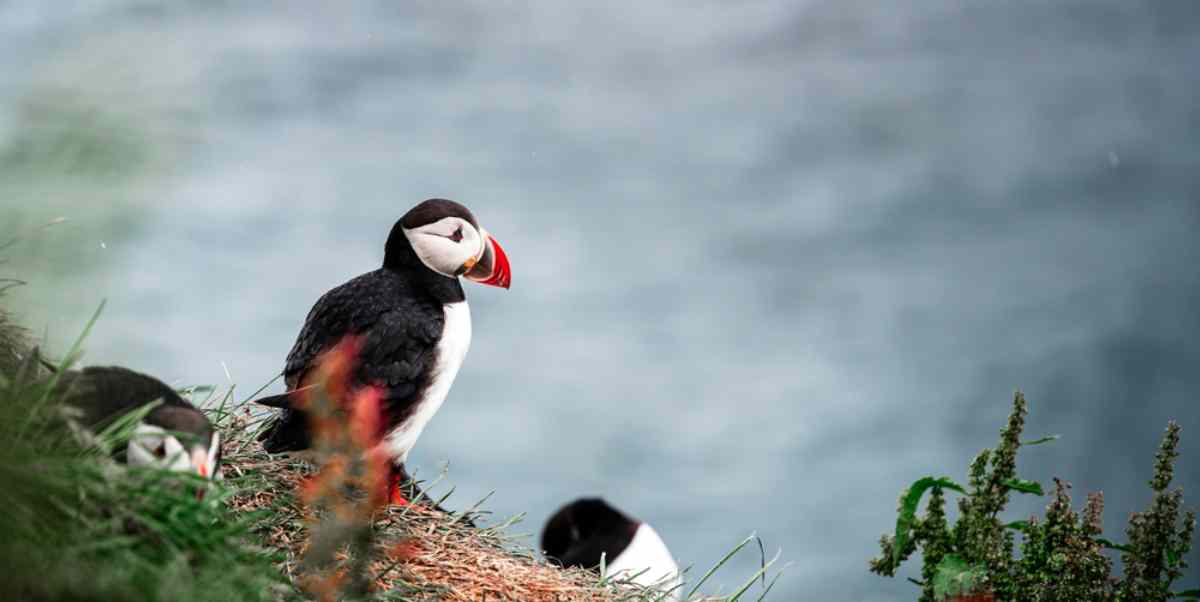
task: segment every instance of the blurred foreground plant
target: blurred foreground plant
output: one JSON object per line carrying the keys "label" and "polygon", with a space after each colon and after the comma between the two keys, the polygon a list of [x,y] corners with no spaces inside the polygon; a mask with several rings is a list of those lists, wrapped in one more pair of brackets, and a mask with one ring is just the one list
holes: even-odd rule
{"label": "blurred foreground plant", "polygon": [[[881,556],[870,561],[871,572],[893,577],[898,566],[920,547],[923,556],[922,581],[912,580],[922,587],[921,602],[948,600],[972,601],[1157,602],[1173,598],[1200,599],[1200,591],[1171,592],[1171,585],[1183,575],[1196,523],[1195,511],[1182,512],[1182,490],[1168,490],[1178,449],[1180,426],[1169,422],[1157,456],[1151,485],[1154,495],[1149,510],[1132,514],[1126,532],[1130,545],[1119,545],[1101,537],[1102,494],[1090,494],[1080,515],[1072,509],[1068,483],[1055,479],[1055,492],[1043,518],[1003,523],[998,516],[1008,503],[1010,491],[1044,496],[1040,483],[1016,478],[1016,457],[1027,411],[1026,399],[1019,391],[997,449],[985,449],[970,463],[967,488],[948,478],[921,478],[901,495],[895,534],[881,537]],[[945,489],[959,493],[959,519],[951,528],[945,514]],[[1112,561],[1102,552],[1105,548],[1121,550],[1126,572],[1122,578],[1112,577]],[[930,494],[924,517],[917,516],[918,505],[926,492]],[[1016,553],[1015,532],[1023,533],[1019,557]],[[1051,437],[1023,444],[1046,443]]]}
{"label": "blurred foreground plant", "polygon": [[[0,375],[13,375],[23,363],[30,347],[27,330],[14,322],[8,311],[4,306],[0,305]],[[0,297],[5,289],[5,279],[0,279]],[[20,281],[11,280],[9,286],[16,284]]]}
{"label": "blurred foreground plant", "polygon": [[309,538],[300,569],[302,586],[320,601],[366,597],[372,586],[371,553],[374,541],[374,515],[388,503],[389,468],[387,459],[376,446],[381,424],[381,392],[372,386],[350,391],[351,377],[358,350],[358,340],[348,337],[323,357],[315,376],[296,401],[298,407],[306,412],[320,469],[316,474],[301,483],[299,498],[306,508]]}

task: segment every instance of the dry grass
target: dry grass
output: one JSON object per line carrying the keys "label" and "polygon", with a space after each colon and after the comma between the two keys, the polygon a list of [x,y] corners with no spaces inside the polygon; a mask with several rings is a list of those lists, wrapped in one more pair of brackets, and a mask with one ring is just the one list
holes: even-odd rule
{"label": "dry grass", "polygon": [[[594,573],[578,569],[566,570],[547,564],[509,538],[504,531],[508,524],[478,529],[465,523],[463,516],[441,513],[421,503],[404,507],[390,506],[374,514],[372,556],[369,564],[374,594],[380,599],[478,602],[482,600],[631,602],[658,599],[662,594],[619,583],[602,583]],[[263,546],[285,552],[279,567],[295,584],[304,581],[302,558],[309,541],[308,528],[318,522],[296,495],[299,486],[318,471],[305,460],[268,456],[253,439],[254,422],[245,408],[223,420],[224,476],[234,491],[228,503],[238,513],[260,512],[259,530]],[[340,560],[347,560],[345,550],[337,552]]]}
{"label": "dry grass", "polygon": [[[27,330],[14,322],[9,312],[4,306],[0,304],[0,374],[10,375],[15,373],[26,357],[31,344]],[[2,299],[5,290],[19,283],[15,280],[0,278],[0,299]]]}

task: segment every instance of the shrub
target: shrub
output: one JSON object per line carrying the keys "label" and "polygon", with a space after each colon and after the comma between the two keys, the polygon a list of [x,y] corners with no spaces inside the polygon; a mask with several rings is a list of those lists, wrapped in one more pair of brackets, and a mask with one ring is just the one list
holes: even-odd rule
{"label": "shrub", "polygon": [[[1158,602],[1173,598],[1200,598],[1200,591],[1172,592],[1171,585],[1183,575],[1196,523],[1195,511],[1183,511],[1182,490],[1169,490],[1180,438],[1180,426],[1169,422],[1157,455],[1150,485],[1155,495],[1147,511],[1133,514],[1126,529],[1129,545],[1120,545],[1101,537],[1102,494],[1090,494],[1080,513],[1073,510],[1068,483],[1055,478],[1055,488],[1044,517],[1005,523],[999,517],[1013,492],[1044,495],[1041,484],[1016,477],[1016,458],[1028,408],[1024,396],[1018,391],[997,448],[982,450],[970,464],[966,488],[948,478],[924,477],[901,494],[895,533],[880,538],[881,555],[870,561],[871,572],[893,577],[900,564],[920,548],[923,560],[920,598],[921,602],[934,602],[957,596],[1007,601],[1116,602]],[[948,524],[945,509],[947,490],[959,493],[959,516],[953,527]],[[1123,578],[1114,577],[1106,549],[1119,550],[1125,567]],[[916,514],[925,492],[930,492],[924,516]],[[1016,533],[1021,535],[1020,551],[1017,555]],[[1044,444],[1052,437],[1023,444]]]}

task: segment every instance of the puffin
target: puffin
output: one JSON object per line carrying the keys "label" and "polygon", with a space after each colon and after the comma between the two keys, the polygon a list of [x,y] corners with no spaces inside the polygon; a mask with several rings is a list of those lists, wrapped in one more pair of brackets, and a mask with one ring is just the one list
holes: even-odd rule
{"label": "puffin", "polygon": [[644,587],[661,590],[671,600],[679,600],[679,589],[682,583],[680,570],[663,540],[650,525],[632,518],[612,506],[601,498],[580,498],[562,507],[547,522],[540,537],[543,555],[566,567],[579,567],[599,571],[602,555],[605,560],[602,578],[626,579]]}
{"label": "puffin", "polygon": [[381,398],[381,428],[371,453],[382,452],[388,463],[388,501],[401,506],[419,495],[419,490],[406,471],[405,463],[420,435],[445,400],[465,358],[472,336],[471,315],[459,277],[478,283],[508,289],[511,283],[511,269],[505,251],[468,208],[452,200],[435,198],[418,203],[394,223],[385,242],[382,267],[356,277],[324,293],[312,307],[286,359],[283,374],[287,392],[255,400],[261,405],[282,409],[257,438],[268,453],[300,452],[312,446],[307,415],[294,403],[297,392],[311,385],[305,382],[323,355],[349,337],[356,339],[357,357],[349,388],[375,387]]}
{"label": "puffin", "polygon": [[181,397],[175,390],[154,377],[119,366],[107,366],[60,372],[55,390],[62,396],[62,403],[74,410],[75,418],[81,425],[93,431],[99,431],[124,415],[153,402],[160,402],[137,422],[129,439],[123,447],[113,453],[131,466],[155,467],[172,471],[196,474],[207,479],[220,478],[219,468],[221,459],[220,435],[203,412]]}

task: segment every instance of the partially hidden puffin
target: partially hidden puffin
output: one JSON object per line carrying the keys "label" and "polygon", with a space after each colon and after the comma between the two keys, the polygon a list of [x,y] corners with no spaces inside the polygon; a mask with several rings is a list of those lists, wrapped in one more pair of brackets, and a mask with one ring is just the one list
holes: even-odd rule
{"label": "partially hidden puffin", "polygon": [[541,535],[541,547],[544,555],[566,567],[579,567],[595,570],[600,570],[602,555],[605,559],[602,577],[628,580],[639,585],[663,591],[669,600],[678,600],[682,582],[680,570],[663,540],[652,527],[621,512],[600,498],[582,498],[560,508],[547,522]]}
{"label": "partially hidden puffin", "polygon": [[173,389],[156,378],[122,367],[87,367],[86,369],[61,372],[56,387],[66,405],[74,409],[78,422],[92,430],[100,430],[126,414],[154,402],[159,402],[135,425],[132,435],[123,448],[113,451],[129,465],[154,467],[180,472],[191,472],[210,479],[218,478],[221,456],[219,435],[203,412],[184,399]]}
{"label": "partially hidden puffin", "polygon": [[358,276],[324,294],[313,306],[287,358],[283,374],[288,393],[257,399],[257,403],[283,410],[259,437],[268,454],[304,450],[311,446],[307,416],[293,405],[290,395],[303,386],[319,357],[348,337],[357,337],[358,354],[351,385],[378,387],[382,396],[382,427],[378,445],[390,461],[389,498],[395,505],[408,502],[403,491],[417,492],[403,465],[419,436],[444,401],[467,353],[471,337],[471,318],[459,276],[486,285],[509,288],[512,276],[506,253],[467,208],[454,201],[431,198],[413,207],[394,224],[386,241],[382,268]]}

